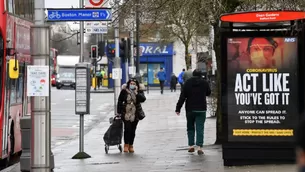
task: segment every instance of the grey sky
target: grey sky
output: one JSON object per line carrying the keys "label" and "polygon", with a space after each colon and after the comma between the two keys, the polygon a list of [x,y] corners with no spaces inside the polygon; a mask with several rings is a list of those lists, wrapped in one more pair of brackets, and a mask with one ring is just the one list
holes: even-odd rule
{"label": "grey sky", "polygon": [[48,8],[71,8],[72,4],[73,6],[74,7],[78,7],[79,3],[79,0],[45,0],[45,7]]}

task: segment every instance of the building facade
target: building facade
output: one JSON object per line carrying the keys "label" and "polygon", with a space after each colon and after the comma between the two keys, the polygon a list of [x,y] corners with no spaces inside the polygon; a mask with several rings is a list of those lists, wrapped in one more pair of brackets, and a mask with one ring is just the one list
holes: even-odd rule
{"label": "building facade", "polygon": [[[142,80],[142,81],[145,85],[147,84],[150,86],[158,86],[159,82],[157,78],[157,74],[160,70],[161,66],[165,71],[167,75],[167,81],[171,80],[170,79],[171,74],[173,71],[173,58],[174,54],[173,45],[172,43],[164,44],[150,42],[148,43],[140,43],[140,48],[141,52],[140,57],[140,63],[139,70]],[[121,82],[124,83],[127,81],[126,73],[128,74],[129,73],[124,62],[123,61],[121,65],[122,71],[122,78]],[[109,87],[112,88],[113,86],[113,81],[111,77],[112,70],[113,64],[111,60],[110,59],[108,64],[109,82]],[[113,43],[109,46],[114,47]],[[165,84],[167,85],[170,83],[168,82]],[[136,63],[136,57],[135,59],[134,57],[135,61]]]}

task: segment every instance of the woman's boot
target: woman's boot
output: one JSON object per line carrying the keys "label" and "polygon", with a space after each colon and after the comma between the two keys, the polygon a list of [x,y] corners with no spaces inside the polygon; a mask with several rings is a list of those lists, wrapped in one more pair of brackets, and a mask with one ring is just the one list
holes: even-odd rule
{"label": "woman's boot", "polygon": [[129,144],[124,144],[124,151],[125,153],[129,151]]}
{"label": "woman's boot", "polygon": [[130,153],[134,153],[134,150],[133,145],[129,145],[129,151]]}

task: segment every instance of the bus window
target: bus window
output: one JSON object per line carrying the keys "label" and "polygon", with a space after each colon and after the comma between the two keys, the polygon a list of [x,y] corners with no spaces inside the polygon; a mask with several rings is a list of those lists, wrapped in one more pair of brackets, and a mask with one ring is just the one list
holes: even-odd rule
{"label": "bus window", "polygon": [[17,79],[8,79],[10,84],[9,89],[8,87],[10,94],[10,104],[14,104],[17,103],[16,90],[16,85]]}
{"label": "bus window", "polygon": [[19,72],[20,70],[19,78],[17,79],[16,88],[16,93],[17,103],[22,103],[23,93],[24,89],[23,91],[24,81],[24,66],[20,66]]}

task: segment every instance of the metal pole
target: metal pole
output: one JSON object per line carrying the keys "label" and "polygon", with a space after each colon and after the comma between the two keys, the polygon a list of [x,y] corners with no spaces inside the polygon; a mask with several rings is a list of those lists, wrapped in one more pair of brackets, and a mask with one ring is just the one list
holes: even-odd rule
{"label": "metal pole", "polygon": [[128,47],[129,43],[128,45],[128,40],[126,36],[125,39],[125,48],[126,46],[125,51],[125,63],[124,61],[125,65],[125,73],[126,83],[129,79],[128,70],[129,72],[128,68],[129,64],[128,66],[129,52]]}
{"label": "metal pole", "polygon": [[140,13],[139,8],[139,0],[137,0],[136,9],[136,41],[137,46],[136,51],[137,51],[136,56],[137,54],[136,63],[136,76],[141,83],[141,77],[139,72],[140,60],[140,24],[139,11]]}
{"label": "metal pole", "polygon": [[[74,158],[82,159],[86,158],[90,158],[90,156],[84,152],[84,114],[80,114],[80,122],[79,145],[79,154],[74,156]],[[82,20],[80,23],[80,62],[83,63],[84,61],[84,23]],[[84,0],[80,0],[79,3],[79,8],[83,8],[84,4]]]}
{"label": "metal pole", "polygon": [[[134,22],[133,20],[131,29],[130,34],[130,39],[131,45],[130,52],[131,50],[130,55],[130,65],[133,71],[130,71],[131,75],[131,77],[134,77],[135,75],[135,70],[134,72],[135,67],[134,60]],[[134,15],[135,15],[133,8],[131,8],[131,14],[133,19],[134,19]]]}
{"label": "metal pole", "polygon": [[[101,80],[102,84],[101,82],[101,88],[103,88],[103,81],[105,80],[104,75]],[[102,32],[101,37],[101,41],[104,42],[104,35]],[[102,70],[101,66],[100,69],[101,70]],[[106,69],[104,68],[103,66],[104,70]],[[108,77],[108,72],[107,75]],[[103,58],[102,56],[101,58]],[[104,45],[105,45],[105,44],[104,43]],[[105,48],[104,47],[104,49],[105,49]],[[107,58],[107,60],[108,60],[108,59]],[[107,64],[108,64],[108,63],[107,62]],[[105,72],[106,72],[107,71],[105,71]]]}
{"label": "metal pole", "polygon": [[[121,61],[119,51],[120,50],[119,45],[119,21],[118,16],[119,18],[118,10],[119,6],[119,0],[115,0],[115,7],[114,11],[117,11],[116,14],[117,15],[113,18],[116,20],[114,24],[115,32],[115,53],[114,64],[113,68],[116,69],[121,69]],[[114,106],[115,114],[117,114],[117,102],[118,96],[121,90],[121,79],[114,79]],[[121,72],[120,75],[121,77]]]}
{"label": "metal pole", "polygon": [[130,38],[131,46],[130,51],[131,49],[130,56],[130,66],[131,66],[133,71],[128,71],[132,74],[129,76],[133,77],[135,76],[134,66],[135,68],[134,61],[134,33],[133,29],[130,33]]}
{"label": "metal pole", "polygon": [[[84,114],[81,114],[80,117],[80,127],[79,140],[80,144],[79,147],[79,152],[84,152]],[[80,23],[80,62],[84,62],[84,23],[82,20]],[[84,0],[80,0],[79,3],[79,8],[83,8],[84,4]]]}
{"label": "metal pole", "polygon": [[80,123],[79,128],[80,126],[79,135],[79,152],[84,152],[84,114],[81,114],[80,117]]}
{"label": "metal pole", "polygon": [[[50,101],[51,97],[50,92],[50,86],[49,89],[49,97],[31,97],[32,113],[31,119],[32,123],[31,144],[31,171],[36,172],[50,172],[53,164],[51,164],[51,124]],[[50,50],[50,31],[49,26],[45,25],[44,16],[45,18],[44,8],[45,6],[44,1],[35,0],[34,4],[35,20],[35,25],[31,29],[31,52],[33,59],[33,64],[43,66],[49,66]]]}
{"label": "metal pole", "polygon": [[147,69],[147,94],[149,94],[149,73],[148,60],[148,56],[146,57]]}
{"label": "metal pole", "polygon": [[[84,114],[80,114],[80,123],[79,140],[79,152],[84,152]],[[82,20],[80,23],[80,62],[84,62],[84,23]],[[85,1],[81,0],[79,2],[79,8],[83,8],[84,4],[84,2]]]}

